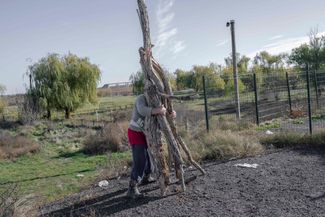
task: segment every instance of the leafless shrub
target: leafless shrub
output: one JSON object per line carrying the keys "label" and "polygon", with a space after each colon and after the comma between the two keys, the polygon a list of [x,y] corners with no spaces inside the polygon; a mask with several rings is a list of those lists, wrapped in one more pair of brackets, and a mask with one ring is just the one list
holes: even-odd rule
{"label": "leafless shrub", "polygon": [[22,197],[15,202],[14,207],[14,212],[13,217],[34,217],[38,216],[38,210],[40,206],[41,202],[40,203],[40,198],[32,194],[31,195],[27,195]]}
{"label": "leafless shrub", "polygon": [[124,151],[126,150],[128,146],[127,131],[127,126],[125,122],[120,122],[122,123],[112,123],[108,124],[99,132],[95,135],[90,135],[86,140],[84,143],[84,152],[88,154],[100,154],[110,152],[115,152]]}
{"label": "leafless shrub", "polygon": [[19,121],[23,124],[29,124],[38,119],[41,114],[41,109],[33,99],[34,98],[28,95],[26,95],[25,94],[23,103],[19,104],[18,105],[19,110],[18,117]]}
{"label": "leafless shrub", "polygon": [[131,119],[131,117],[132,111],[128,110],[120,110],[122,111],[117,111],[113,113],[112,114],[112,118],[114,123],[119,122],[123,122]]}
{"label": "leafless shrub", "polygon": [[300,106],[296,105],[294,106],[293,106],[291,111],[290,113],[290,117],[294,119],[297,118],[299,118],[305,116],[306,112],[304,111],[307,110],[302,107],[304,106]]}
{"label": "leafless shrub", "polygon": [[39,151],[40,147],[37,143],[23,136],[11,136],[9,133],[3,132],[1,133],[0,134],[0,159],[12,159],[28,153],[35,153]]}
{"label": "leafless shrub", "polygon": [[18,192],[19,190],[18,185],[14,184],[9,186],[8,186],[2,191],[0,191],[0,217],[9,217],[14,216],[15,206],[15,204],[18,200]]}

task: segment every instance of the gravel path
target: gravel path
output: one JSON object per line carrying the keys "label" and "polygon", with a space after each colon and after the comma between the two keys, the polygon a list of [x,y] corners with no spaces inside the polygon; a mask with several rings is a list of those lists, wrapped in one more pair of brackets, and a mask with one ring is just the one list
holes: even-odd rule
{"label": "gravel path", "polygon": [[[209,163],[204,166],[208,174],[204,176],[196,176],[199,172],[191,169],[186,170],[187,189],[186,193],[177,193],[175,184],[171,186],[171,192],[164,198],[159,197],[159,190],[156,183],[140,188],[147,196],[137,201],[130,201],[125,197],[128,181],[126,177],[119,180],[111,180],[108,188],[104,190],[96,187],[82,193],[48,205],[39,210],[42,216],[86,216],[95,211],[98,216],[187,216],[253,216],[314,217],[325,217],[325,149],[319,150],[296,149],[294,150],[284,150],[257,157],[236,160],[223,163]],[[239,163],[258,164],[257,169],[249,168],[235,167]],[[93,199],[84,199],[91,194],[97,196]],[[82,200],[83,197],[83,202],[74,202]]]}

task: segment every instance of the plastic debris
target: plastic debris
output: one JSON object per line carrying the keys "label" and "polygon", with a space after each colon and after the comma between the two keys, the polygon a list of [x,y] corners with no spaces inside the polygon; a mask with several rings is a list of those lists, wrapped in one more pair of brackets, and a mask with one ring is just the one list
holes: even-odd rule
{"label": "plastic debris", "polygon": [[268,130],[266,131],[266,135],[273,135],[274,133],[272,131]]}
{"label": "plastic debris", "polygon": [[233,166],[240,167],[248,168],[252,168],[256,169],[258,165],[259,164],[252,164],[245,163],[241,164],[236,164]]}
{"label": "plastic debris", "polygon": [[109,183],[107,180],[103,180],[99,182],[98,185],[100,187],[108,187]]}
{"label": "plastic debris", "polygon": [[84,177],[84,175],[82,174],[78,174],[75,176],[80,177]]}

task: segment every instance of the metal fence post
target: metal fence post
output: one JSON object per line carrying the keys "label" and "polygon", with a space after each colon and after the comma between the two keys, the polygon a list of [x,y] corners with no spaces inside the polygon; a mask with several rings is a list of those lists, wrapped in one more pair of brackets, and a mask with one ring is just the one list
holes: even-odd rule
{"label": "metal fence post", "polygon": [[316,100],[316,104],[317,108],[316,106],[317,110],[319,107],[319,98],[318,89],[317,74],[315,73],[317,73],[315,69],[314,72],[314,84],[315,88]]}
{"label": "metal fence post", "polygon": [[290,84],[289,79],[288,72],[286,72],[286,80],[287,86],[288,96],[288,100],[289,104],[290,114],[292,113],[292,106],[291,95]]}
{"label": "metal fence post", "polygon": [[310,83],[309,68],[308,63],[306,67],[307,83],[307,87],[308,103],[308,109],[309,125],[309,130],[311,136],[312,134],[312,120],[311,105],[310,89]]}
{"label": "metal fence post", "polygon": [[207,99],[206,88],[206,81],[205,76],[202,76],[203,83],[204,99],[205,111],[206,127],[207,132],[209,132],[209,124],[208,109]]}
{"label": "metal fence post", "polygon": [[254,72],[253,77],[254,84],[255,100],[256,116],[256,122],[258,126],[260,123],[259,119],[259,115],[258,100],[257,85],[256,79],[256,75]]}

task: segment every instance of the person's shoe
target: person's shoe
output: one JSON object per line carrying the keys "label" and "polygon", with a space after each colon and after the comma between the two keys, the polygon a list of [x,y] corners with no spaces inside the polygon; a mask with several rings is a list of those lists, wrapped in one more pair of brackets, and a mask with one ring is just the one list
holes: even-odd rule
{"label": "person's shoe", "polygon": [[142,180],[140,184],[141,185],[146,185],[152,183],[156,181],[151,175],[145,175]]}
{"label": "person's shoe", "polygon": [[136,181],[131,180],[129,186],[128,192],[127,193],[127,197],[133,199],[143,197],[143,194],[141,193],[140,192],[137,186],[137,185]]}

